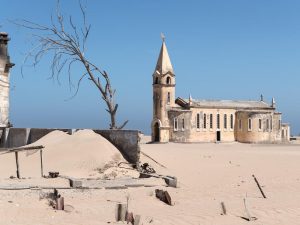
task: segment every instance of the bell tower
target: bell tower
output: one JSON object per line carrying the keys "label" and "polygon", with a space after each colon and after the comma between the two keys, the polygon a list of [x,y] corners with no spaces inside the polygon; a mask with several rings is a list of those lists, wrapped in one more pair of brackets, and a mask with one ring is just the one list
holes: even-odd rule
{"label": "bell tower", "polygon": [[169,55],[167,49],[165,41],[165,38],[162,34],[162,44],[157,62],[153,76],[153,118],[151,126],[152,132],[152,142],[169,142],[169,128],[170,130],[168,115],[168,111],[171,107],[175,105],[175,76]]}
{"label": "bell tower", "polygon": [[7,127],[9,124],[9,74],[10,70],[14,65],[14,64],[10,62],[10,58],[9,56],[7,46],[8,48],[8,42],[10,39],[7,33],[1,32],[0,33],[0,127]]}

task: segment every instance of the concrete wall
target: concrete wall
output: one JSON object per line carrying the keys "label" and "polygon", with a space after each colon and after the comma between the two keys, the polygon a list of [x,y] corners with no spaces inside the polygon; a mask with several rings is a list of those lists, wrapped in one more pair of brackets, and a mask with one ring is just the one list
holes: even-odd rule
{"label": "concrete wall", "polygon": [[[122,154],[127,161],[134,164],[139,162],[140,154],[140,145],[139,147],[140,139],[140,132],[135,130],[95,130],[93,131],[102,136],[112,143]],[[25,128],[4,128],[0,134],[0,148],[9,148],[18,147],[33,143],[49,133],[55,130],[60,130],[72,134],[75,129],[47,129]]]}

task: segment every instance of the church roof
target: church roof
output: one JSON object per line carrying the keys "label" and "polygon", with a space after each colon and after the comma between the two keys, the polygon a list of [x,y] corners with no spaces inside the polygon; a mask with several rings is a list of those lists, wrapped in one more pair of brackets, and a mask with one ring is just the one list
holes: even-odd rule
{"label": "church roof", "polygon": [[169,73],[174,74],[173,67],[171,63],[171,62],[167,49],[164,38],[163,39],[162,45],[161,47],[159,56],[157,62],[155,70],[155,72],[160,74],[163,75],[169,72]]}
{"label": "church roof", "polygon": [[193,100],[187,99],[181,99],[183,100],[190,106],[198,108],[225,108],[244,109],[254,108],[257,109],[273,109],[269,104],[263,101],[241,100],[199,100],[191,99]]}

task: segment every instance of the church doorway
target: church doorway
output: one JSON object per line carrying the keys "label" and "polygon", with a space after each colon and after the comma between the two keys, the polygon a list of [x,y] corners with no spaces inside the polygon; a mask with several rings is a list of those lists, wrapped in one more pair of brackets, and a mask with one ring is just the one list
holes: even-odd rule
{"label": "church doorway", "polygon": [[159,142],[160,140],[160,135],[159,124],[157,121],[154,125],[154,142]]}
{"label": "church doorway", "polygon": [[217,141],[220,142],[221,140],[221,131],[217,131],[217,135],[216,133],[217,137]]}

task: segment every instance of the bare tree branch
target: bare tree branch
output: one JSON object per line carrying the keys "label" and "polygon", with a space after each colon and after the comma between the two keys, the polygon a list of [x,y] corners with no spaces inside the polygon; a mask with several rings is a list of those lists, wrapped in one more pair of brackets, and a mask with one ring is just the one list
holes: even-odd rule
{"label": "bare tree branch", "polygon": [[[51,56],[50,68],[51,74],[50,76],[53,80],[55,77],[59,83],[59,77],[63,75],[63,70],[66,68],[70,90],[74,87],[73,80],[76,79],[77,81],[76,89],[74,94],[71,98],[75,97],[79,90],[82,80],[87,77],[94,85],[98,90],[107,107],[106,111],[110,114],[110,129],[122,129],[129,121],[125,121],[121,126],[117,126],[116,121],[116,113],[119,106],[114,101],[116,90],[112,88],[109,76],[107,72],[101,69],[87,59],[85,55],[87,42],[91,28],[91,24],[88,24],[86,17],[86,7],[79,0],[79,6],[82,17],[82,26],[74,22],[71,16],[67,17],[61,12],[60,5],[60,0],[57,1],[55,16],[51,15],[50,20],[50,26],[40,24],[26,20],[14,21],[10,22],[34,32],[33,37],[36,43],[35,47],[28,52],[25,56],[21,71],[23,76],[23,68],[27,63],[31,63],[29,65],[34,67],[40,63],[45,56]],[[84,71],[79,78],[75,78],[72,72],[72,68],[76,65],[82,66]]]}

